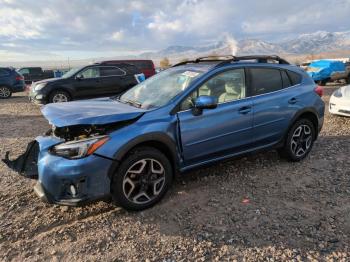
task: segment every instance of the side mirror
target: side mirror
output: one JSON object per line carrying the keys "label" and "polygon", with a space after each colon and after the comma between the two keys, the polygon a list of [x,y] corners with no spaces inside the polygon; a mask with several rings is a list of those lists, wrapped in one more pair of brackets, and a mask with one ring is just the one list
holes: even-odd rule
{"label": "side mirror", "polygon": [[214,109],[217,107],[218,101],[217,97],[211,96],[207,96],[203,95],[205,96],[200,96],[195,100],[194,105],[194,114],[196,115],[201,114],[203,109]]}
{"label": "side mirror", "polygon": [[80,81],[81,80],[85,79],[84,78],[83,75],[79,75],[75,76],[75,79]]}

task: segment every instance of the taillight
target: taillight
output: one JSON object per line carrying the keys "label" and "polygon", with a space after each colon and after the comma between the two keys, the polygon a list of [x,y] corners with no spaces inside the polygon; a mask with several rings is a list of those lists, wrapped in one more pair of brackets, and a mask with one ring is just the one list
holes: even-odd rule
{"label": "taillight", "polygon": [[319,86],[317,86],[314,90],[321,98],[323,95],[323,87]]}
{"label": "taillight", "polygon": [[24,80],[24,77],[20,75],[17,75],[15,78],[16,81],[19,81]]}

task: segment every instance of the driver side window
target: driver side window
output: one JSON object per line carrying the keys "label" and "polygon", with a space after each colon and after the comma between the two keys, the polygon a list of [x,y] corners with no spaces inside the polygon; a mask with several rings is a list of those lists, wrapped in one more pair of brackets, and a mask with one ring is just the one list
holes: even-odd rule
{"label": "driver side window", "polygon": [[213,96],[217,98],[219,104],[236,100],[241,99],[246,97],[246,89],[245,76],[244,69],[233,69],[218,74],[207,81],[182,102],[180,109],[181,111],[189,109],[193,107],[195,99],[200,96]]}
{"label": "driver side window", "polygon": [[94,78],[100,77],[100,71],[98,67],[90,67],[83,71],[78,74],[78,77],[85,79]]}

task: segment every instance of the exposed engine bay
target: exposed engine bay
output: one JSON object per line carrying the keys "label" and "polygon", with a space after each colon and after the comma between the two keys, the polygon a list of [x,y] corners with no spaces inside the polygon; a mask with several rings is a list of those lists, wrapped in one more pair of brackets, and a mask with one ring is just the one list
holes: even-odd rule
{"label": "exposed engine bay", "polygon": [[[125,121],[103,125],[79,125],[63,127],[56,127],[54,126],[43,135],[46,137],[54,137],[62,140],[61,144],[62,143],[84,140],[86,139],[104,136],[109,134],[111,132],[121,128],[130,124],[136,120],[131,120]],[[38,158],[40,150],[39,144],[37,140],[33,140],[28,144],[25,152],[17,158],[13,160],[10,159],[10,151],[7,151],[5,157],[2,161],[10,168],[17,172],[21,175],[30,178],[37,178],[38,174],[37,166]]]}

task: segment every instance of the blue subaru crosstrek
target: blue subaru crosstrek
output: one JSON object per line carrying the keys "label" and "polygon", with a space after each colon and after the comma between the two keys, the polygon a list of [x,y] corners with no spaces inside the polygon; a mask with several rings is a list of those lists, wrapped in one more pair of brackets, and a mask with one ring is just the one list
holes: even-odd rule
{"label": "blue subaru crosstrek", "polygon": [[25,84],[23,76],[17,72],[16,71],[15,69],[11,68],[4,67],[0,67],[0,99],[4,99],[9,98],[11,97],[12,93],[19,92],[21,92],[25,90]]}
{"label": "blue subaru crosstrek", "polygon": [[247,56],[241,57],[202,58],[178,64],[150,78],[116,97],[52,104],[43,107],[42,113],[52,125],[52,130],[30,143],[25,154],[13,161],[9,160],[8,153],[4,161],[11,167],[23,173],[27,171],[32,175],[38,174],[38,181],[34,189],[40,198],[50,203],[69,205],[80,205],[87,202],[112,197],[116,203],[129,210],[141,210],[152,206],[162,198],[170,186],[176,173],[181,172],[232,157],[264,149],[277,149],[282,156],[292,161],[298,161],[306,157],[311,150],[323,124],[325,106],[321,98],[322,91],[304,71],[276,56]]}

